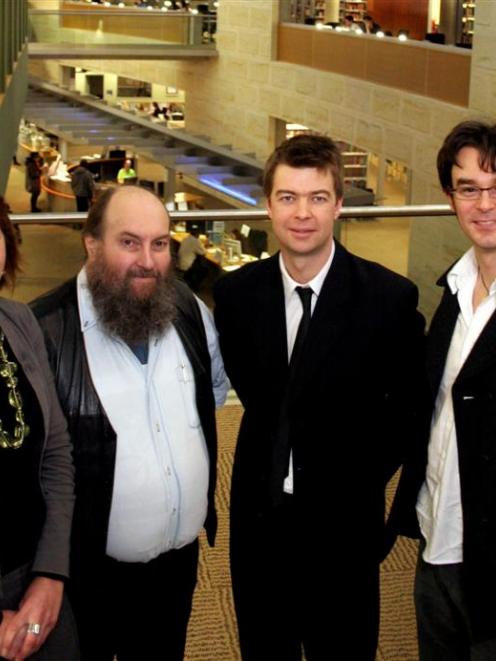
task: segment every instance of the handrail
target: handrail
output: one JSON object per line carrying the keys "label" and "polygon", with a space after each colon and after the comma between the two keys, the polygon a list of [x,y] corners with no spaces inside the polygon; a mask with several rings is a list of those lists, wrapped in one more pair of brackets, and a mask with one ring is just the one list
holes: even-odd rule
{"label": "handrail", "polygon": [[[454,215],[453,209],[447,204],[431,205],[375,206],[360,206],[343,208],[340,215],[340,219],[373,218],[394,218],[407,217],[428,218],[434,216],[447,216]],[[174,211],[169,214],[172,222],[193,221],[228,221],[251,222],[264,221],[268,219],[267,211],[263,209],[219,209],[202,210]],[[87,212],[63,212],[49,213],[42,212],[33,214],[29,213],[10,214],[11,221],[15,224],[65,224],[84,223]]]}

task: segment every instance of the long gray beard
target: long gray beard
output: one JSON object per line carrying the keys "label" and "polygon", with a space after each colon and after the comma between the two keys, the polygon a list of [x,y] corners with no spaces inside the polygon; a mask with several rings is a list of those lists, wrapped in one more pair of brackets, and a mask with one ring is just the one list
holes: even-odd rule
{"label": "long gray beard", "polygon": [[118,279],[114,273],[99,260],[87,266],[88,285],[99,320],[107,332],[111,335],[120,337],[126,343],[132,345],[141,343],[153,336],[161,336],[176,317],[175,290],[173,270],[169,269],[164,276],[154,273],[157,280],[155,288],[149,297],[139,297],[134,294],[131,287],[132,274],[149,274],[138,269],[133,269],[132,273],[127,273],[124,279]]}

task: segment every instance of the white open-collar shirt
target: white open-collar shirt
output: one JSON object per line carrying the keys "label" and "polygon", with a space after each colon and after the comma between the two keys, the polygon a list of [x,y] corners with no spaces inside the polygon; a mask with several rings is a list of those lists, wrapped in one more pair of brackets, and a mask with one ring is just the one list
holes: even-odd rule
{"label": "white open-collar shirt", "polygon": [[456,323],[447,357],[443,375],[436,400],[431,426],[426,477],[417,501],[417,514],[422,534],[426,542],[423,559],[432,564],[442,564],[459,563],[463,561],[463,526],[457,441],[452,396],[452,386],[474,345],[496,308],[496,282],[492,283],[489,295],[473,310],[472,298],[478,275],[478,267],[473,247],[452,268],[447,277],[448,285],[452,293],[457,295],[460,310]]}

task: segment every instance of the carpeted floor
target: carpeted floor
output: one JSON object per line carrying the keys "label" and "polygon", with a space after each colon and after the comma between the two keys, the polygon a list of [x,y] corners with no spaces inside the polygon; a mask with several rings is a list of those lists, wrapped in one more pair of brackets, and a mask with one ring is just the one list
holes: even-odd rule
{"label": "carpeted floor", "polygon": [[[237,634],[230,587],[228,559],[228,504],[232,457],[242,412],[241,406],[231,405],[223,408],[218,414],[219,444],[219,460],[217,498],[219,525],[216,547],[209,550],[203,538],[198,584],[195,597],[193,614],[190,622],[186,654],[186,661],[238,661],[240,657],[237,642]],[[416,543],[401,538],[383,566],[381,583],[382,595],[381,632],[377,661],[416,661],[418,657],[416,641],[412,592],[413,588],[413,575],[416,559]],[[351,640],[349,660],[354,659]],[[330,658],[332,658],[332,641],[330,641]]]}

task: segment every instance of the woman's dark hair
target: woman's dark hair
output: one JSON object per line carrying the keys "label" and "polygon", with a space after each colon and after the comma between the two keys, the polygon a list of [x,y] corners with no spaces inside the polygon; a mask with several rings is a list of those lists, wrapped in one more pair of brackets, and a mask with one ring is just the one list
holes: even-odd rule
{"label": "woman's dark hair", "polygon": [[437,158],[437,169],[441,186],[445,192],[450,192],[452,187],[452,167],[459,164],[457,160],[459,152],[466,147],[472,147],[479,152],[479,166],[485,171],[496,171],[496,125],[471,120],[462,122],[455,126],[445,139]]}
{"label": "woman's dark hair", "polygon": [[12,288],[14,287],[17,274],[20,269],[20,258],[18,246],[18,239],[13,225],[9,217],[10,207],[0,195],[0,230],[4,237],[6,257],[5,263],[4,272],[0,280],[0,289],[6,284]]}
{"label": "woman's dark hair", "polygon": [[284,141],[271,155],[266,164],[263,179],[263,187],[266,198],[270,197],[273,188],[275,171],[278,166],[283,164],[295,168],[314,168],[323,172],[328,171],[332,174],[336,199],[342,199],[343,192],[342,158],[338,147],[332,139],[323,135],[311,133],[297,135]]}

